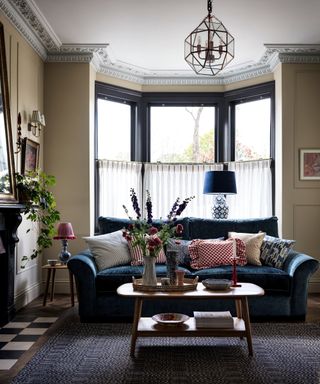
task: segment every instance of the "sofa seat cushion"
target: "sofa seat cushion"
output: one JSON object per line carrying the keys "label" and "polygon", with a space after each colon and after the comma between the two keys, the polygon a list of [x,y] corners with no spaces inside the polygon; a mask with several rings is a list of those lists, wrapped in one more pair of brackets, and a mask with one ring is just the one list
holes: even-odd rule
{"label": "sofa seat cushion", "polygon": [[[143,266],[132,266],[128,264],[128,265],[114,267],[105,269],[97,273],[96,280],[96,288],[97,292],[106,292],[115,291],[121,284],[128,283],[132,282],[132,276],[137,278],[141,278],[143,270]],[[161,265],[156,265],[156,271],[157,277],[165,277],[166,275],[167,269],[166,265]],[[192,277],[191,273],[188,269],[181,267],[177,268],[184,271],[186,277]]]}
{"label": "sofa seat cushion", "polygon": [[[284,271],[279,269],[267,266],[260,266],[247,265],[243,266],[238,266],[237,268],[238,282],[249,282],[258,285],[264,289],[267,293],[287,295],[290,295],[291,279],[290,275]],[[199,281],[201,281],[208,278],[231,279],[232,271],[232,266],[221,266],[217,267],[200,270],[194,270],[192,274],[194,276],[199,276]]]}

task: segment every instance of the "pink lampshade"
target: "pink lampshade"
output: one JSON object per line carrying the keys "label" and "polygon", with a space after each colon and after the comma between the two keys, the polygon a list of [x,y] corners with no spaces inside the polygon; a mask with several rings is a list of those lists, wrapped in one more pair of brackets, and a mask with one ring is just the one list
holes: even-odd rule
{"label": "pink lampshade", "polygon": [[69,240],[74,239],[76,238],[73,231],[72,224],[70,223],[60,223],[58,227],[58,235],[53,238],[56,239],[67,239]]}

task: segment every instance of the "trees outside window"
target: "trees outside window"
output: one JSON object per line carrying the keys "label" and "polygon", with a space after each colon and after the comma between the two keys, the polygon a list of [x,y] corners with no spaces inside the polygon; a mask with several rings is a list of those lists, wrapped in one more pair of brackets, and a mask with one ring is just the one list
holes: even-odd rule
{"label": "trees outside window", "polygon": [[177,107],[155,106],[150,108],[150,131],[151,141],[150,146],[151,162],[195,163],[210,162],[214,162],[215,108],[214,106],[206,107],[202,106],[192,107],[181,106]]}

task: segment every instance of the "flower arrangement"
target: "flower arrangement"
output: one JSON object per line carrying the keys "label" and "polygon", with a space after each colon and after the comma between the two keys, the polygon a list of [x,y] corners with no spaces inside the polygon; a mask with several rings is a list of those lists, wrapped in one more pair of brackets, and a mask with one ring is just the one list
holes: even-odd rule
{"label": "flower arrangement", "polygon": [[182,213],[194,196],[186,198],[181,202],[179,197],[177,198],[167,216],[167,220],[162,223],[159,228],[158,228],[153,225],[152,206],[152,201],[149,191],[146,191],[147,196],[146,205],[147,218],[143,220],[135,190],[131,187],[130,192],[130,196],[133,209],[136,215],[136,219],[130,216],[127,208],[124,204],[123,207],[129,219],[133,221],[133,224],[130,224],[127,229],[123,229],[123,235],[127,241],[131,242],[132,246],[140,246],[143,256],[157,257],[162,247],[168,243],[169,238],[180,238],[183,232],[183,226],[179,223],[175,225],[177,218]]}

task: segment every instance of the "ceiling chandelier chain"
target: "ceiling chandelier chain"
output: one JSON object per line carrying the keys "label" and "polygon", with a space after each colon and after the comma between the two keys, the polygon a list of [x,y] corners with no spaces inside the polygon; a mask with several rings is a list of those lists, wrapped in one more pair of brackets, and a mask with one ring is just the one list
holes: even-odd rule
{"label": "ceiling chandelier chain", "polygon": [[202,75],[215,75],[223,69],[234,57],[234,38],[227,30],[221,21],[211,14],[212,12],[212,1],[208,0],[207,6],[208,14],[199,25],[198,27],[189,34],[185,40],[185,59],[187,62],[196,73]]}
{"label": "ceiling chandelier chain", "polygon": [[212,1],[210,0],[208,0],[207,9],[209,14],[213,13],[212,12]]}

